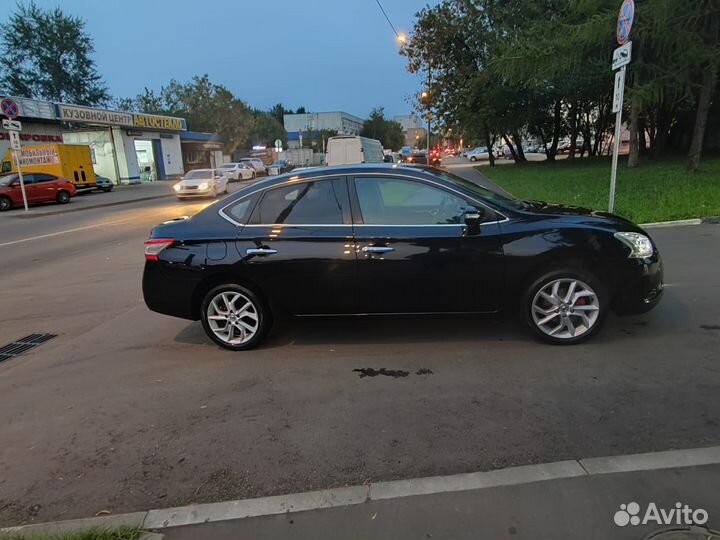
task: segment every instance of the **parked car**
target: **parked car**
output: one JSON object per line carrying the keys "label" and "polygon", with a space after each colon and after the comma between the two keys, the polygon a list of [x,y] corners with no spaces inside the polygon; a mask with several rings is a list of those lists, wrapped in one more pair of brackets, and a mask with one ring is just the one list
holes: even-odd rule
{"label": "parked car", "polygon": [[483,159],[489,159],[489,154],[486,147],[478,147],[466,153],[466,158],[473,162]]}
{"label": "parked car", "polygon": [[241,158],[238,162],[249,164],[255,171],[257,175],[262,175],[266,174],[266,167],[264,163],[260,158],[254,157],[247,158]]}
{"label": "parked car", "polygon": [[215,197],[219,194],[226,193],[230,176],[223,173],[222,169],[195,169],[186,173],[180,182],[176,183],[173,187],[178,198],[182,199],[196,197]]}
{"label": "parked car", "polygon": [[267,175],[272,176],[283,174],[292,170],[293,166],[286,160],[277,160],[267,167]]}
{"label": "parked car", "polygon": [[233,163],[226,163],[220,166],[220,168],[224,174],[228,175],[231,181],[234,180],[236,181],[251,180],[257,177],[257,173],[254,167],[247,162],[237,162]]}
{"label": "parked car", "polygon": [[[29,173],[23,175],[23,181],[28,204],[33,204],[47,202],[55,202],[66,205],[77,192],[75,185],[65,178],[46,173]],[[23,206],[22,190],[18,174],[12,173],[0,176],[0,211],[5,211],[17,206]]]}
{"label": "parked car", "polygon": [[152,311],[201,322],[209,338],[222,347],[241,351],[258,345],[279,315],[306,316],[403,313],[423,314],[519,312],[523,322],[536,337],[554,344],[578,344],[595,334],[611,310],[621,313],[642,313],[654,308],[663,294],[663,270],[660,255],[649,235],[637,225],[609,213],[505,197],[440,169],[403,165],[376,164],[361,166],[323,167],[277,177],[244,188],[193,216],[155,226],[145,244],[144,301]]}
{"label": "parked car", "polygon": [[100,175],[96,175],[96,185],[97,189],[105,192],[109,192],[113,190],[114,185],[111,179]]}

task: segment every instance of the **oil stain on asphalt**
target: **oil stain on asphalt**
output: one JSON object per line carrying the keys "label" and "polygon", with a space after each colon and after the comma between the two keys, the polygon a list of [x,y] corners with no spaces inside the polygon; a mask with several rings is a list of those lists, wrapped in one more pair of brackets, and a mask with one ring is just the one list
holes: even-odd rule
{"label": "oil stain on asphalt", "polygon": [[[357,368],[352,371],[359,373],[359,378],[371,377],[375,377],[379,375],[392,377],[395,378],[402,378],[407,377],[410,373],[409,371],[401,370],[391,370],[384,368],[377,369],[371,368]],[[432,370],[425,368],[420,368],[414,373],[417,375],[424,375],[433,374]]]}

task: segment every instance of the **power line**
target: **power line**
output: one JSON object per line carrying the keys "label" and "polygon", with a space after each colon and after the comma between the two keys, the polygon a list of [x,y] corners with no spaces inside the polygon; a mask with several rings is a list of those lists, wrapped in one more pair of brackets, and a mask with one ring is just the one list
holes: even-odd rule
{"label": "power line", "polygon": [[400,37],[399,33],[397,31],[388,16],[380,2],[380,0],[376,0],[377,4],[382,12],[389,25],[397,38],[399,39]]}

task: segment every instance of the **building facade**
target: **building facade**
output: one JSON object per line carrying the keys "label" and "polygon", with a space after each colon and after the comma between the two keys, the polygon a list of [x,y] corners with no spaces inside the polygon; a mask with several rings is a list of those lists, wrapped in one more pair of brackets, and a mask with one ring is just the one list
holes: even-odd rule
{"label": "building facade", "polygon": [[288,148],[301,148],[301,139],[312,140],[317,139],[320,131],[325,130],[337,131],[340,135],[360,135],[365,119],[340,111],[328,112],[293,114],[285,114],[283,119],[285,129],[288,135]]}
{"label": "building facade", "polygon": [[223,151],[224,147],[218,134],[186,131],[180,134],[183,168],[187,171],[194,169],[207,168],[216,168],[223,164]]}
{"label": "building facade", "polygon": [[[11,97],[18,105],[22,125],[21,140],[23,145],[60,143],[89,145],[95,173],[107,177],[117,183],[128,183],[138,180],[162,180],[181,176],[184,172],[179,133],[186,131],[186,119],[164,116],[125,112],[24,98]],[[4,130],[0,130],[0,151],[4,157],[9,147],[9,135]]]}

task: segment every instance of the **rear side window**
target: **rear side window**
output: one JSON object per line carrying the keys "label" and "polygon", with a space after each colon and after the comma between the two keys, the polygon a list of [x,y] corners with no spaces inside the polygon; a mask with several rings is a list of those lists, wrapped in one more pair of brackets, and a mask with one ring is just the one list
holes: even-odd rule
{"label": "rear side window", "polygon": [[36,174],[35,177],[35,181],[38,182],[48,182],[53,181],[57,178],[56,177],[46,174]]}
{"label": "rear side window", "polygon": [[254,206],[255,202],[257,199],[257,195],[252,195],[239,201],[232,206],[223,211],[225,214],[238,223],[243,224],[247,223]]}
{"label": "rear side window", "polygon": [[347,200],[343,181],[336,179],[305,182],[268,190],[253,213],[252,223],[269,225],[278,224],[344,224],[343,216]]}

